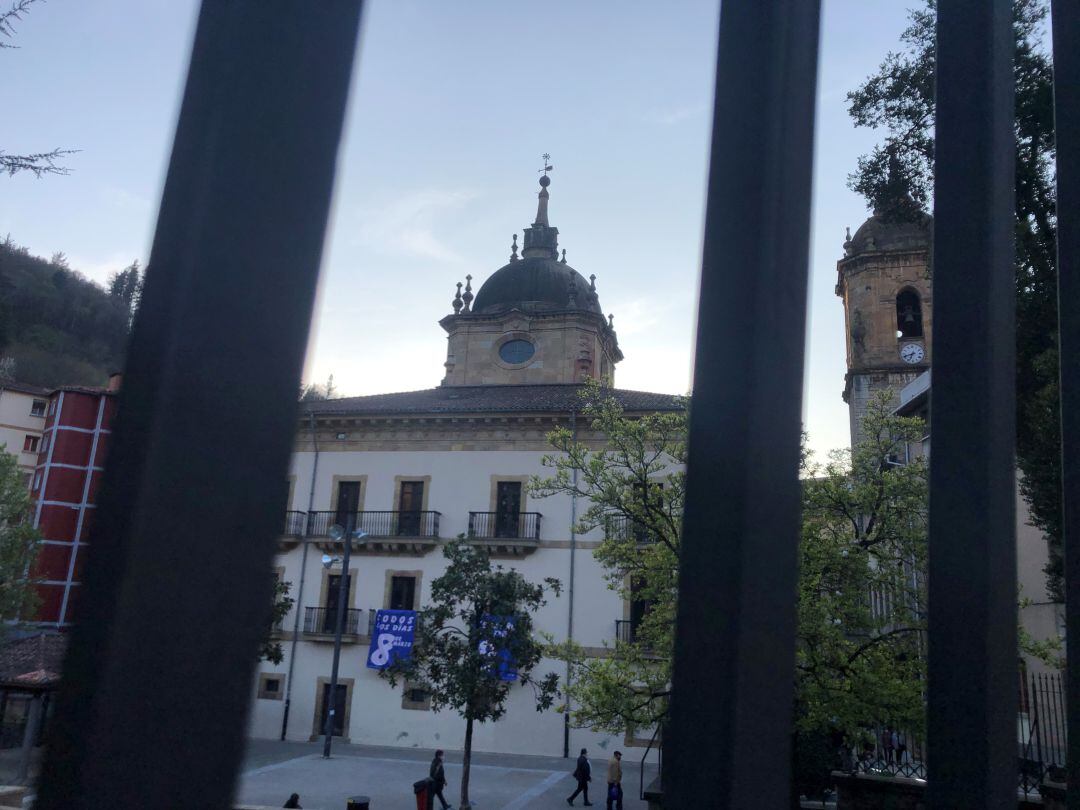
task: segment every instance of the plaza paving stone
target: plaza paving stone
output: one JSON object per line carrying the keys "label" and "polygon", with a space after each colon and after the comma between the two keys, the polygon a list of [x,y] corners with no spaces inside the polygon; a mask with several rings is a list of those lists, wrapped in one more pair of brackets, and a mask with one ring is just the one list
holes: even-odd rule
{"label": "plaza paving stone", "polygon": [[[335,743],[332,759],[322,759],[322,743],[297,743],[256,740],[250,741],[238,791],[238,802],[280,807],[293,791],[299,793],[304,810],[344,810],[349,796],[364,795],[371,797],[371,810],[415,810],[416,804],[411,785],[426,776],[433,752],[419,749],[383,748]],[[531,810],[566,807],[565,799],[576,786],[570,774],[575,765],[572,759],[477,753],[473,758],[470,782],[470,799],[478,810]],[[639,768],[632,748],[624,759],[624,810],[646,810],[646,803],[637,799]],[[447,751],[445,768],[449,784],[444,794],[453,807],[457,806],[461,773],[461,752]],[[596,807],[603,808],[607,754],[591,757],[594,775],[590,798]],[[646,780],[655,774],[655,766],[646,766]],[[579,795],[574,806],[583,806]]]}

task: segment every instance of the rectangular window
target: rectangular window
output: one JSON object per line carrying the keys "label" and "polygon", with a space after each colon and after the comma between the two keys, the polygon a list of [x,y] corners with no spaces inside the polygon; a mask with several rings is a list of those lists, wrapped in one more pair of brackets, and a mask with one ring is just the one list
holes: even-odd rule
{"label": "rectangular window", "polygon": [[404,685],[402,700],[402,709],[410,710],[429,711],[431,702],[429,691],[421,684],[406,681]]}
{"label": "rectangular window", "polygon": [[416,577],[412,576],[392,576],[391,581],[389,609],[398,610],[415,610]]}
{"label": "rectangular window", "polygon": [[497,481],[496,496],[495,537],[515,538],[520,536],[522,483],[518,481]]}
{"label": "rectangular window", "polygon": [[33,399],[30,414],[31,416],[40,417],[44,417],[46,410],[46,402],[43,400]]}
{"label": "rectangular window", "polygon": [[274,674],[261,674],[259,682],[258,697],[260,699],[281,700],[283,696],[283,676]]}
{"label": "rectangular window", "polygon": [[39,447],[40,437],[31,435],[26,435],[24,438],[23,452],[37,452]]}

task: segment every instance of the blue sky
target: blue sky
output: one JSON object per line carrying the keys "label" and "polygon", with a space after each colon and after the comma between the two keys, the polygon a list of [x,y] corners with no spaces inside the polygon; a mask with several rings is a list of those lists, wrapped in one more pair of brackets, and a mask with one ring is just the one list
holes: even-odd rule
{"label": "blue sky", "polygon": [[[616,369],[619,387],[682,393],[689,387],[718,8],[718,2],[458,2],[372,0],[367,6],[305,379],[322,382],[332,372],[342,395],[437,386],[443,372],[446,336],[436,322],[450,310],[455,283],[472,273],[475,286],[508,260],[511,240],[535,215],[537,169],[543,152],[553,155],[550,214],[571,265],[596,278],[601,305],[612,314],[626,360]],[[192,0],[48,0],[17,25],[16,50],[0,51],[6,94],[0,148],[15,154],[64,147],[82,150],[68,160],[70,176],[0,178],[0,231],[44,257],[63,250],[74,268],[99,281],[136,259],[146,263],[198,5]],[[845,225],[855,229],[867,216],[864,201],[845,187],[846,177],[876,134],[851,127],[844,98],[896,45],[914,0],[825,0],[819,85],[805,413],[812,445],[818,452],[848,443],[847,409],[842,400],[844,353],[842,308],[833,291]]]}

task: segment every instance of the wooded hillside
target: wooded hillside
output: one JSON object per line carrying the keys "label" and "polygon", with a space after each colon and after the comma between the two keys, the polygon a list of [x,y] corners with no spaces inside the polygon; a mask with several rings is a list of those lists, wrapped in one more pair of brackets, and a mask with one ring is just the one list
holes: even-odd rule
{"label": "wooded hillside", "polygon": [[121,369],[132,313],[137,304],[141,281],[137,264],[121,269],[111,278],[108,289],[88,279],[69,266],[63,254],[56,254],[49,260],[33,255],[13,242],[10,236],[0,244],[0,371],[26,383],[48,387],[72,384],[97,386],[105,384],[110,373]]}

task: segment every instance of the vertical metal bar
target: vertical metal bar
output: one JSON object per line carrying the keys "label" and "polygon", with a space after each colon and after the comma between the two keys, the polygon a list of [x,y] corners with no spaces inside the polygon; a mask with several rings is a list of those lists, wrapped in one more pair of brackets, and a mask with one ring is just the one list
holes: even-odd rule
{"label": "vertical metal bar", "polygon": [[1014,148],[1012,3],[1008,0],[939,0],[937,21],[934,257],[935,357],[932,426],[934,440],[929,517],[928,797],[931,808],[1003,808],[1016,806],[1017,743],[1016,736],[1017,689],[1015,504]]}
{"label": "vertical metal bar", "polygon": [[[136,810],[175,802],[198,784],[200,806],[228,808],[242,754],[252,675],[272,589],[270,570],[280,519],[274,497],[286,472],[296,421],[296,393],[308,331],[360,14],[360,0],[327,0],[317,3],[234,0],[206,2],[201,10],[145,287],[128,354],[125,385],[91,541],[88,565],[36,806],[48,810],[109,806]],[[148,722],[155,738],[170,744],[147,744]]]}
{"label": "vertical metal bar", "polygon": [[1080,0],[1051,0],[1052,19],[1058,232],[1057,239],[1061,428],[1062,441],[1063,529],[1066,600],[1066,637],[1074,641],[1067,646],[1065,706],[1069,708],[1067,723],[1068,809],[1080,810],[1080,643],[1075,643],[1080,637]]}
{"label": "vertical metal bar", "polygon": [[684,526],[680,557],[679,599],[670,722],[665,730],[663,806],[689,808],[707,799],[710,807],[782,807],[788,804],[793,704],[796,587],[800,500],[798,475],[819,13],[817,0],[725,0],[721,8],[713,127],[699,303]]}

